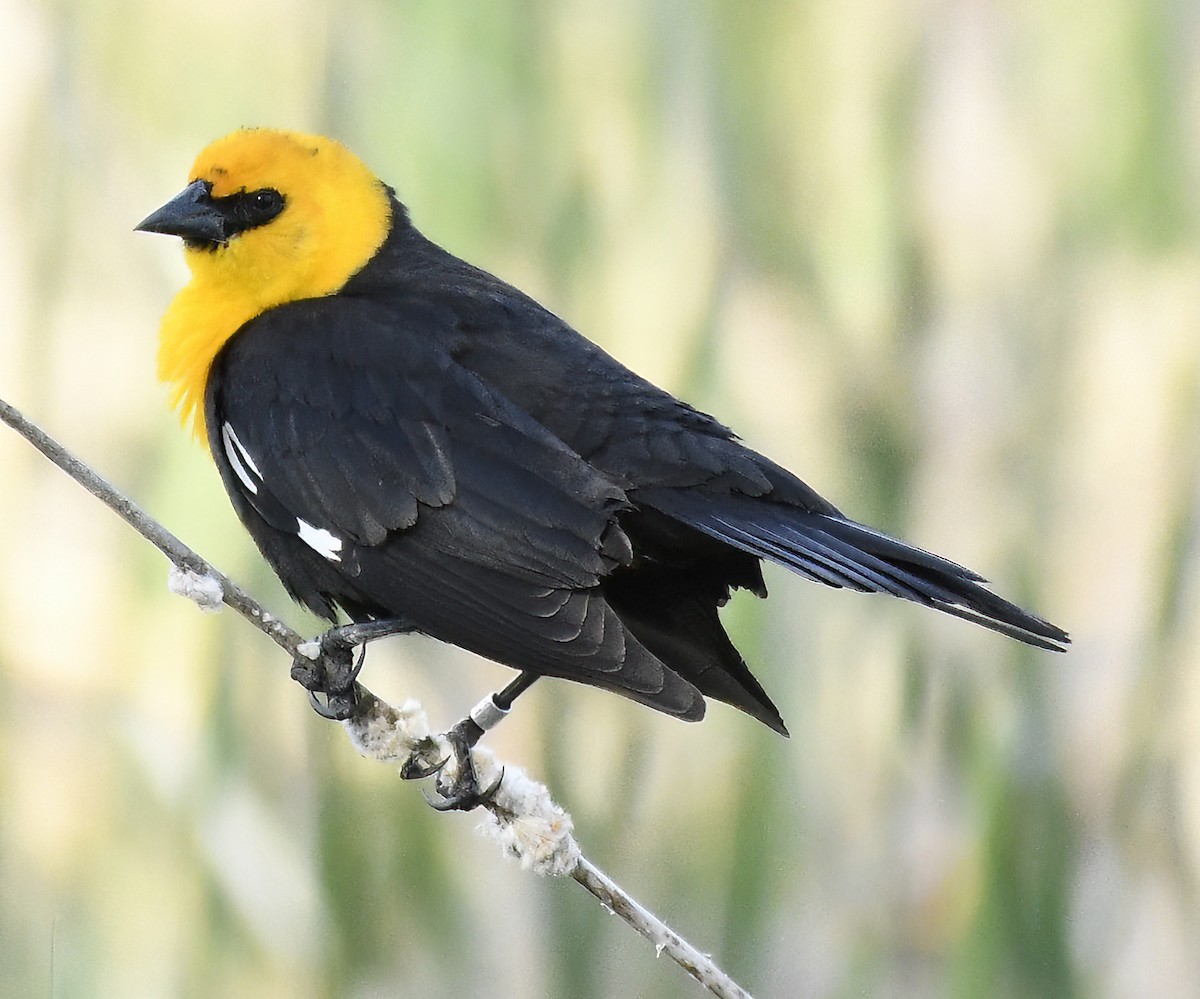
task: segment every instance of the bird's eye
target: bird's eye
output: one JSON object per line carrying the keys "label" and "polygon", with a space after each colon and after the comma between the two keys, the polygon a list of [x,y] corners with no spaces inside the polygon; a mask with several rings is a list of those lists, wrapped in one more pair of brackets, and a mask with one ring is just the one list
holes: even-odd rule
{"label": "bird's eye", "polygon": [[214,204],[221,213],[225,221],[224,234],[227,239],[269,223],[282,212],[286,204],[284,196],[277,190],[270,188],[264,188],[253,191],[241,190],[233,194],[214,199]]}
{"label": "bird's eye", "polygon": [[283,208],[283,197],[277,190],[267,188],[247,194],[248,205],[252,214],[262,221],[266,221],[275,216]]}

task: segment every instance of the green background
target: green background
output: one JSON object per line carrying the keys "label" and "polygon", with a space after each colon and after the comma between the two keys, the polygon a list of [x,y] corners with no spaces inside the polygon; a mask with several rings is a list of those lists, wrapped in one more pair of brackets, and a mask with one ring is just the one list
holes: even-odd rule
{"label": "green background", "polygon": [[[341,137],[396,189],[428,236],[526,289],[631,366],[719,417],[854,515],[970,565],[1074,634],[1074,650],[1058,658],[899,602],[838,593],[769,569],[770,603],[742,595],[724,617],[794,733],[786,742],[722,705],[691,727],[580,686],[539,684],[489,743],[551,785],[594,860],[759,996],[1188,997],[1200,979],[1200,404],[1200,233],[1197,228],[1200,19],[1189,5],[1158,2],[586,2],[466,3],[1,0],[0,14],[0,394],[51,429],[184,538],[306,632],[317,628],[283,596],[236,523],[205,454],[179,428],[154,377],[157,318],[185,277],[177,245],[131,227],[181,188],[197,151],[244,123],[303,128]],[[277,650],[229,612],[213,618],[166,592],[163,558],[7,430],[0,439],[0,997],[694,996],[700,989],[571,883],[526,875],[474,832],[475,817],[437,815],[389,769],[358,757],[337,727],[314,716]],[[510,673],[415,637],[372,650],[366,682],[393,701],[415,695],[446,725]]]}

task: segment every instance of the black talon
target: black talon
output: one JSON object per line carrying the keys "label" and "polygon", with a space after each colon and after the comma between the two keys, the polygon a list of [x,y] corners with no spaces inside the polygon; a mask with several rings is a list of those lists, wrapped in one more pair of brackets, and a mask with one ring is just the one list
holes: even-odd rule
{"label": "black talon", "polygon": [[[495,717],[488,718],[485,713],[480,724],[470,715],[457,723],[446,735],[456,762],[457,777],[451,781],[442,773],[450,758],[444,759],[434,765],[422,765],[416,762],[417,758],[424,755],[423,746],[414,753],[401,769],[401,776],[406,779],[417,779],[440,774],[437,791],[441,801],[425,796],[431,806],[440,811],[460,810],[468,811],[481,806],[490,807],[503,782],[504,770],[490,787],[481,790],[470,752],[485,732],[485,726],[493,727],[499,719]],[[506,713],[516,698],[537,679],[537,674],[524,672],[501,691],[490,696],[491,704],[500,711]]]}
{"label": "black talon", "polygon": [[486,789],[480,789],[477,775],[471,755],[471,749],[483,734],[483,730],[469,717],[454,726],[446,735],[457,764],[457,777],[452,781],[447,781],[436,789],[442,800],[437,801],[427,798],[431,806],[440,811],[470,811],[477,807],[491,805],[505,775],[502,769],[498,779]]}
{"label": "black talon", "polygon": [[433,764],[425,765],[417,762],[418,753],[414,753],[402,766],[400,770],[400,778],[406,780],[420,780],[439,774],[449,761],[451,757],[445,757]]}
{"label": "black talon", "polygon": [[291,676],[308,690],[311,705],[316,713],[325,719],[342,721],[352,717],[359,701],[355,680],[362,666],[363,659],[361,655],[355,663],[352,654],[352,647],[333,644],[329,649],[322,640],[320,656],[314,660],[298,656],[293,661]]}
{"label": "black talon", "polygon": [[336,717],[336,714],[329,704],[328,699],[323,702],[316,691],[309,689],[308,692],[311,709],[321,717],[330,720],[341,720]]}
{"label": "black talon", "polygon": [[482,791],[454,792],[453,796],[439,801],[427,794],[425,798],[430,807],[441,812],[456,811],[469,811],[479,807],[490,807],[494,802],[494,796],[502,781],[503,773],[500,778],[490,787]]}
{"label": "black talon", "polygon": [[[299,656],[294,657],[290,676],[309,691],[312,707],[321,717],[331,720],[344,721],[353,716],[360,702],[356,680],[365,660],[366,643],[379,638],[412,630],[410,625],[400,620],[381,620],[362,622],[331,628],[316,639],[320,652],[315,659]],[[362,646],[356,660],[353,652],[357,646]]]}
{"label": "black talon", "polygon": [[[346,691],[338,693],[319,692],[309,689],[310,706],[320,717],[334,721],[344,721],[352,717],[360,702],[357,685],[352,684]],[[324,694],[325,700],[321,701],[321,694]]]}
{"label": "black talon", "polygon": [[493,804],[495,796],[503,783],[505,775],[505,768],[501,766],[499,774],[496,780],[480,794],[484,804]]}
{"label": "black talon", "polygon": [[431,807],[439,811],[469,811],[481,806],[486,807],[491,806],[504,778],[503,767],[495,782],[483,791],[478,788],[478,779],[472,764],[470,768],[470,776],[468,780],[458,779],[452,786],[437,791],[443,800],[435,800],[426,795],[426,799]]}

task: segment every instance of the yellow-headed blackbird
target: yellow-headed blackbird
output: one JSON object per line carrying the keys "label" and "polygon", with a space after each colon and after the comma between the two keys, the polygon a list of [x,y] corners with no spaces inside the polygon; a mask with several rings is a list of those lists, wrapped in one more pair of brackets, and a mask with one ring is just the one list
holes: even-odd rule
{"label": "yellow-headed blackbird", "polygon": [[975,572],[848,519],[792,473],[742,445],[728,428],[636,375],[519,290],[439,248],[416,229],[395,194],[342,145],[321,136],[249,128],[220,139],[199,155],[184,191],[137,227],[182,237],[193,280],[174,299],[161,325],[160,375],[174,386],[173,400],[206,438],[237,513],[294,599],[334,622],[339,606],[354,621],[390,620],[525,672],[591,683],[688,721],[702,718],[706,695],[727,702],[785,734],[782,718],[722,629],[717,610],[738,586],[765,597],[761,558],[833,587],[887,593],[930,606],[1042,648],[1061,651],[1067,633],[990,592]]}

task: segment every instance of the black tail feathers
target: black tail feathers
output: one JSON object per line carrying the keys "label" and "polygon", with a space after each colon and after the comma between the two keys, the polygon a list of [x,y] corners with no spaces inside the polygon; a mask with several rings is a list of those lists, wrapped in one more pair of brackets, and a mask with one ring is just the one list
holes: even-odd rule
{"label": "black tail feathers", "polygon": [[1037,647],[1062,652],[1071,639],[1064,630],[991,592],[980,575],[962,566],[873,529],[833,514],[810,512],[790,505],[747,496],[706,494],[693,491],[657,489],[639,498],[666,514],[743,551],[775,562],[816,581],[866,592],[882,592],[927,605]]}

